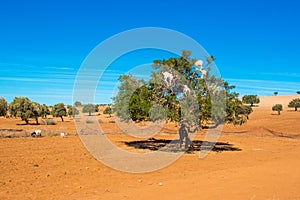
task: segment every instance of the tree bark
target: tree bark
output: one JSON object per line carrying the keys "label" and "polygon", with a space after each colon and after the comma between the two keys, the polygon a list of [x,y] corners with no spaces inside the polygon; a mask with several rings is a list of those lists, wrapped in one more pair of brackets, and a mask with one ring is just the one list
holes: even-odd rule
{"label": "tree bark", "polygon": [[60,116],[62,121],[63,123],[64,121],[63,116]]}
{"label": "tree bark", "polygon": [[39,117],[35,118],[37,126],[38,124],[39,126],[38,118]]}

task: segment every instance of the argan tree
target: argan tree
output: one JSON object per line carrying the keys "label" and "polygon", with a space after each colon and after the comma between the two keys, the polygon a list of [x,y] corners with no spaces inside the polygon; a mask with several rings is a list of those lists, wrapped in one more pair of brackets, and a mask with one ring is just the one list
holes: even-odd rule
{"label": "argan tree", "polygon": [[294,108],[296,112],[300,106],[300,99],[299,98],[295,98],[297,99],[293,99],[290,103],[289,101],[288,107],[293,108]]}
{"label": "argan tree", "polygon": [[82,103],[78,101],[77,100],[74,104],[74,106],[79,107],[83,106],[82,105]]}
{"label": "argan tree", "polygon": [[272,109],[273,111],[277,111],[278,113],[278,115],[280,115],[282,110],[283,110],[283,108],[282,104],[277,104],[273,106]]}
{"label": "argan tree", "polygon": [[68,105],[67,108],[68,112],[67,110],[69,116],[72,116],[74,118],[76,117],[74,116],[79,114],[79,113],[78,109],[74,106]]}
{"label": "argan tree", "polygon": [[56,104],[53,106],[51,114],[55,117],[60,117],[63,123],[64,121],[63,116],[67,116],[67,111],[64,104],[63,103],[60,103]]}
{"label": "argan tree", "polygon": [[295,92],[300,95],[300,91]]}
{"label": "argan tree", "polygon": [[98,111],[98,108],[93,104],[87,104],[83,106],[82,112],[85,113],[89,113],[89,116],[91,116],[91,114]]}
{"label": "argan tree", "polygon": [[47,115],[50,115],[50,111],[47,105],[46,104],[42,104],[41,107],[41,117],[43,118],[47,118]]}
{"label": "argan tree", "polygon": [[242,99],[243,103],[247,104],[251,104],[250,105],[252,108],[254,104],[259,104],[260,102],[260,100],[258,96],[256,95],[246,95],[242,97]]}
{"label": "argan tree", "polygon": [[8,109],[8,104],[6,100],[2,97],[0,97],[0,116],[6,116]]}
{"label": "argan tree", "polygon": [[278,94],[277,90],[275,93],[274,91],[274,96],[277,96]]}
{"label": "argan tree", "polygon": [[111,107],[109,105],[108,108],[107,106],[103,112],[103,114],[109,114],[109,117],[111,117],[112,111]]}
{"label": "argan tree", "polygon": [[[244,113],[249,113],[238,98],[238,94],[230,92],[234,87],[225,82],[220,78],[210,75],[210,68],[214,60],[213,56],[207,57],[205,61],[190,58],[191,52],[184,50],[182,56],[160,60],[155,60],[153,64],[153,71],[149,81],[138,80],[131,75],[123,75],[119,77],[120,85],[118,94],[113,99],[113,111],[118,118],[125,121],[133,120],[134,121],[153,119],[161,120],[166,119],[171,121],[180,122],[179,134],[182,140],[181,130],[185,134],[188,127],[204,127],[212,123],[216,126],[220,125],[225,121],[230,123],[239,124],[243,124],[247,119]],[[187,133],[185,135],[186,148],[189,140]]]}
{"label": "argan tree", "polygon": [[11,115],[15,117],[19,117],[23,120],[24,120],[26,124],[29,124],[29,118],[33,118],[35,119],[37,124],[38,124],[38,117],[41,116],[41,109],[39,104],[35,102],[30,101],[27,97],[15,97],[13,101],[10,103],[9,107],[9,111]]}

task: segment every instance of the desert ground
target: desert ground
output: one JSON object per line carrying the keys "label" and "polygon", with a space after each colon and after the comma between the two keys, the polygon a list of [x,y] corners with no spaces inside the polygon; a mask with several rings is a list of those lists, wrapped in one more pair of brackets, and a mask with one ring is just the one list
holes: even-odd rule
{"label": "desert ground", "polygon": [[[95,159],[84,146],[76,132],[74,122],[71,118],[65,117],[65,123],[55,118],[57,125],[35,125],[33,120],[29,126],[19,119],[10,119],[0,118],[1,137],[0,142],[0,199],[247,199],[251,200],[262,199],[300,199],[300,111],[296,112],[291,108],[286,107],[289,101],[300,96],[291,95],[287,96],[260,97],[261,103],[253,108],[254,112],[250,115],[250,119],[246,124],[241,126],[225,125],[218,142],[234,147],[233,149],[212,151],[204,158],[200,159],[198,152],[185,154],[172,164],[160,170],[148,173],[136,174],[121,172],[110,168]],[[127,151],[143,151],[125,145],[124,141],[132,141],[136,139],[121,132],[115,123],[108,123],[112,119],[107,115],[102,114],[96,117],[102,120],[101,126],[111,141]],[[173,138],[178,128],[169,123],[159,134],[155,135],[155,139],[164,139]],[[35,129],[42,129],[43,138],[21,137],[27,135]],[[284,109],[281,115],[271,110],[271,106],[278,103],[283,104]],[[206,132],[200,129],[195,140],[203,140]],[[66,137],[55,136],[61,132],[69,133]]]}

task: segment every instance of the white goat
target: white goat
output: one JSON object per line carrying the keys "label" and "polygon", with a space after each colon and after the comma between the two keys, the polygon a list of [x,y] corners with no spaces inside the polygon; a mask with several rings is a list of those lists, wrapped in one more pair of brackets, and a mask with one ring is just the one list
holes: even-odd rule
{"label": "white goat", "polygon": [[199,72],[200,72],[202,76],[200,77],[202,78],[206,76],[207,76],[207,72],[202,66],[199,70]]}
{"label": "white goat", "polygon": [[32,135],[30,136],[35,137],[40,137],[41,136],[41,132],[43,131],[39,130],[36,130],[30,134]]}
{"label": "white goat", "polygon": [[190,88],[186,85],[184,85],[183,88],[183,92],[185,96],[188,96],[191,92]]}
{"label": "white goat", "polygon": [[173,74],[172,74],[168,72],[163,72],[164,80],[164,81],[167,86],[167,87],[171,87],[172,86],[172,82],[174,78]]}
{"label": "white goat", "polygon": [[201,60],[197,60],[194,64],[194,65],[197,69],[197,67],[202,67],[203,63],[203,61]]}

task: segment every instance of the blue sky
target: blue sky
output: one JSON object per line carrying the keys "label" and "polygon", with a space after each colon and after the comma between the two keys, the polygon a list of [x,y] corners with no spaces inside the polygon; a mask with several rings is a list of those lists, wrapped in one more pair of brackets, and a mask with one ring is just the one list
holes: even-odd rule
{"label": "blue sky", "polygon": [[[300,89],[300,68],[299,64],[300,46],[300,2],[296,0],[287,0],[265,1],[251,0],[179,1],[161,1],[155,0],[147,1],[34,1],[0,1],[0,94],[10,102],[15,96],[26,96],[35,101],[51,105],[60,102],[71,104],[73,87],[77,72],[81,64],[89,53],[102,41],[120,32],[130,29],[142,27],[160,27],[172,29],[183,33],[193,38],[198,42],[211,54],[215,55],[217,65],[224,79],[237,86],[236,91],[242,94],[272,95],[275,90],[282,94],[293,94]],[[108,86],[99,86],[96,97],[96,103],[110,103],[112,85],[120,74],[129,69],[140,64],[150,63],[155,59],[162,58],[168,54],[152,53],[154,54],[136,58],[132,56],[116,61],[119,68],[107,76]]]}

